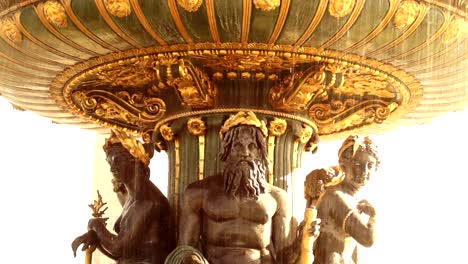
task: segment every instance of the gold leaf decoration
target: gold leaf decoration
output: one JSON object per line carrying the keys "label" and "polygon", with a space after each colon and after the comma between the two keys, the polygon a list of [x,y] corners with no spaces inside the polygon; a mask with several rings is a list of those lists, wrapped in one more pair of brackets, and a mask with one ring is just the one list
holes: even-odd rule
{"label": "gold leaf decoration", "polygon": [[142,93],[138,92],[131,93],[126,91],[111,91],[97,89],[89,91],[84,89],[73,92],[72,97],[76,105],[83,110],[86,114],[110,124],[119,124],[124,123],[130,125],[136,130],[141,130],[141,128],[150,127],[165,114],[166,107],[165,102],[158,98],[148,97]]}
{"label": "gold leaf decoration", "polygon": [[263,135],[266,136],[268,135],[268,130],[264,121],[260,121],[257,117],[254,112],[250,111],[247,112],[241,111],[234,115],[231,115],[224,123],[220,130],[220,138],[222,139],[225,133],[229,131],[232,128],[239,125],[247,125],[254,126],[258,128],[262,131]]}
{"label": "gold leaf decoration", "polygon": [[208,75],[188,61],[181,60],[179,63],[179,74],[180,76],[167,83],[174,86],[178,93],[183,105],[189,106],[193,108],[202,108],[214,106],[217,93],[217,88],[209,79]]}
{"label": "gold leaf decoration", "polygon": [[162,136],[166,141],[170,141],[174,140],[174,133],[172,129],[166,124],[165,124],[161,126],[159,130],[160,130],[160,133]]}
{"label": "gold leaf decoration", "polygon": [[414,22],[420,11],[420,5],[418,2],[410,0],[411,1],[404,1],[400,3],[398,8],[394,16],[393,21],[394,26],[398,29],[401,29],[412,24]]}
{"label": "gold leaf decoration", "polygon": [[190,118],[187,123],[187,127],[189,131],[192,135],[199,136],[200,136],[204,135],[207,128],[205,122],[200,118],[202,117],[197,117],[195,118]]}
{"label": "gold leaf decoration", "polygon": [[313,134],[313,130],[310,126],[304,125],[303,125],[302,129],[300,129],[296,135],[297,139],[299,142],[304,144],[308,142],[312,136]]}
{"label": "gold leaf decoration", "polygon": [[280,6],[281,1],[279,0],[253,0],[253,2],[256,8],[261,10],[265,12],[269,12],[274,10]]}
{"label": "gold leaf decoration", "polygon": [[450,23],[447,30],[444,34],[443,37],[443,41],[446,43],[451,43],[455,41],[460,41],[464,39],[468,36],[468,22],[466,21],[462,18],[454,18]]}
{"label": "gold leaf decoration", "polygon": [[355,3],[356,0],[330,0],[328,10],[331,16],[339,18],[342,17],[346,16],[351,13],[354,7]]}
{"label": "gold leaf decoration", "polygon": [[66,28],[68,24],[67,16],[64,7],[59,2],[55,1],[48,1],[44,3],[43,11],[45,16],[48,21],[55,26],[61,28]]}
{"label": "gold leaf decoration", "polygon": [[274,120],[269,123],[268,129],[271,135],[276,136],[280,136],[285,133],[285,132],[287,128],[287,124],[286,120],[278,118],[274,118]]}
{"label": "gold leaf decoration", "polygon": [[129,0],[104,0],[104,4],[108,12],[112,15],[121,18],[128,16],[131,12],[131,6]]}
{"label": "gold leaf decoration", "polygon": [[203,0],[177,0],[177,3],[185,10],[189,12],[193,12],[197,11],[203,2]]}
{"label": "gold leaf decoration", "polygon": [[5,36],[11,41],[15,43],[20,43],[22,40],[22,34],[16,25],[14,19],[10,17],[11,18],[6,18],[1,21],[0,27],[1,33]]}

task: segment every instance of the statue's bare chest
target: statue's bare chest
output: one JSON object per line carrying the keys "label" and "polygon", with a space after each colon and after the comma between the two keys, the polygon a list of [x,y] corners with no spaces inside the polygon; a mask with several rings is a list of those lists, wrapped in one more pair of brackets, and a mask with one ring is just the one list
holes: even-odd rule
{"label": "statue's bare chest", "polygon": [[203,201],[203,210],[206,216],[210,218],[211,220],[220,222],[234,220],[245,220],[261,224],[265,224],[271,219],[275,212],[277,207],[276,200],[268,194],[262,194],[258,199],[248,198],[239,198],[229,197],[223,194],[208,194]]}

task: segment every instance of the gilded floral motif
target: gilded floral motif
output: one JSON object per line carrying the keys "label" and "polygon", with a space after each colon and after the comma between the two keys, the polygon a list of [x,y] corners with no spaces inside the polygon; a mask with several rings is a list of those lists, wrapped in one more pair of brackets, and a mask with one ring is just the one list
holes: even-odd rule
{"label": "gilded floral motif", "polygon": [[203,0],[177,0],[177,3],[184,9],[189,12],[193,12],[197,11],[203,2]]}
{"label": "gilded floral motif", "polygon": [[196,136],[200,136],[204,135],[207,128],[205,122],[200,118],[202,117],[198,117],[196,118],[190,118],[187,123],[187,125],[188,129],[191,134]]}
{"label": "gilded floral motif", "polygon": [[253,2],[256,8],[266,12],[272,11],[279,7],[281,2],[280,0],[253,0]]}
{"label": "gilded floral motif", "polygon": [[420,5],[418,2],[411,0],[407,1],[405,1],[401,2],[394,16],[393,20],[394,26],[398,29],[400,29],[412,24],[418,15],[420,11]]}
{"label": "gilded floral motif", "polygon": [[329,8],[328,8],[330,15],[337,18],[346,16],[351,13],[354,7],[355,3],[356,0],[330,0],[329,4]]}
{"label": "gilded floral motif", "polygon": [[13,19],[14,18],[6,18],[1,21],[0,29],[1,27],[1,33],[5,35],[9,40],[13,42],[18,43],[22,41],[22,34],[16,25]]}
{"label": "gilded floral motif", "polygon": [[129,0],[104,0],[104,4],[109,13],[114,16],[121,18],[128,16],[131,12],[131,6]]}
{"label": "gilded floral motif", "polygon": [[62,28],[66,28],[68,24],[67,17],[64,7],[58,2],[56,1],[48,1],[44,3],[43,11],[46,18],[50,23],[57,27]]}
{"label": "gilded floral motif", "polygon": [[159,129],[162,136],[166,141],[170,141],[174,140],[174,133],[172,129],[167,124],[163,124]]}
{"label": "gilded floral motif", "polygon": [[274,118],[274,120],[269,123],[268,129],[271,135],[276,136],[281,136],[285,132],[287,128],[287,124],[286,120],[278,118]]}

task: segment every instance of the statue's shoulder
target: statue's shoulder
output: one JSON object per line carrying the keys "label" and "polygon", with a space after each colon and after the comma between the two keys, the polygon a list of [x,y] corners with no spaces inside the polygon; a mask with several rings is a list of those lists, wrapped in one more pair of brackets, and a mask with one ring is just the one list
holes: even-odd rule
{"label": "statue's shoulder", "polygon": [[279,199],[282,200],[288,199],[287,192],[283,189],[279,187],[269,184],[268,185],[268,189],[270,194],[277,200]]}
{"label": "statue's shoulder", "polygon": [[212,189],[218,189],[219,185],[222,184],[222,177],[218,176],[214,176],[208,177],[204,179],[196,181],[188,185],[185,192],[203,192],[208,191]]}

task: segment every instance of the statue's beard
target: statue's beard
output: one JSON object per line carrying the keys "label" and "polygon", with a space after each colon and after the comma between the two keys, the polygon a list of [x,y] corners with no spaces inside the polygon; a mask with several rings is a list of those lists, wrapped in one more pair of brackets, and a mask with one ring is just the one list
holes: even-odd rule
{"label": "statue's beard", "polygon": [[259,160],[249,160],[243,159],[241,160],[236,160],[226,161],[225,167],[223,172],[224,178],[224,189],[225,193],[234,197],[238,197],[240,195],[253,198],[258,198],[259,195],[265,192],[267,168],[266,163]]}

